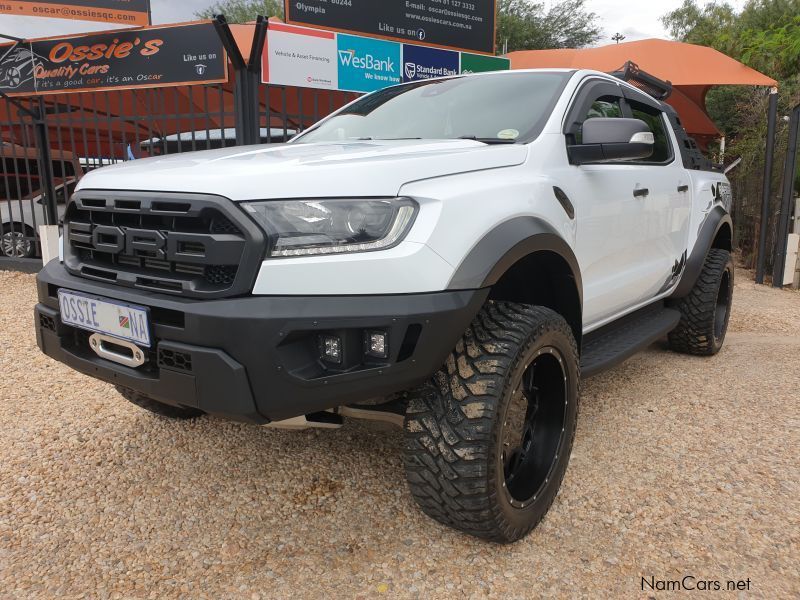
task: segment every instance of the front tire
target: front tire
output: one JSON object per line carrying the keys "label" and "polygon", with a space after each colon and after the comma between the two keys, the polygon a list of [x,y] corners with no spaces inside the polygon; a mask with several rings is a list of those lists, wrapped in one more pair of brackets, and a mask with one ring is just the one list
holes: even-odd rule
{"label": "front tire", "polygon": [[488,540],[509,544],[524,537],[541,521],[554,500],[566,470],[575,435],[580,379],[578,352],[573,333],[564,318],[548,308],[501,302],[489,302],[480,312],[434,379],[411,397],[406,419],[405,467],[412,495],[425,513],[444,524]]}
{"label": "front tire", "polygon": [[719,352],[724,342],[730,316],[734,283],[734,266],[729,251],[712,248],[707,255],[702,271],[690,293],[674,305],[681,313],[680,323],[668,336],[670,348],[677,352],[702,356],[711,356]]}
{"label": "front tire", "polygon": [[184,420],[198,418],[204,414],[200,409],[177,407],[161,403],[130,389],[119,386],[116,386],[117,391],[126,399],[132,403],[145,410],[163,417],[179,420]]}

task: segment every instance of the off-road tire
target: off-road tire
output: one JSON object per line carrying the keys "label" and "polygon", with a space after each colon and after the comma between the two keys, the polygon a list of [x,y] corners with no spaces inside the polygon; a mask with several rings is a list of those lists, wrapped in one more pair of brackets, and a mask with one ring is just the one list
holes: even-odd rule
{"label": "off-road tire", "polygon": [[120,386],[116,386],[117,391],[127,400],[145,410],[163,417],[180,420],[192,419],[202,416],[204,413],[198,409],[177,407],[161,403],[130,389]]}
{"label": "off-road tire", "polygon": [[[565,473],[574,439],[577,420],[580,374],[578,351],[572,330],[562,316],[544,307],[489,301],[481,310],[442,367],[429,382],[411,395],[405,423],[405,469],[412,495],[426,514],[444,524],[478,537],[502,543],[509,543],[523,538],[539,523],[553,502]],[[503,465],[503,421],[508,419],[508,409],[529,364],[543,352],[556,349],[563,374],[564,404],[557,400],[564,417],[555,457],[550,466],[549,479],[544,479],[538,496],[533,496],[524,508],[515,507],[506,487]]]}
{"label": "off-road tire", "polygon": [[734,266],[729,251],[712,248],[707,255],[703,268],[693,288],[687,296],[673,303],[673,307],[680,311],[681,317],[679,324],[668,336],[669,345],[672,350],[683,353],[702,356],[710,356],[718,353],[724,342],[730,315],[734,282]]}

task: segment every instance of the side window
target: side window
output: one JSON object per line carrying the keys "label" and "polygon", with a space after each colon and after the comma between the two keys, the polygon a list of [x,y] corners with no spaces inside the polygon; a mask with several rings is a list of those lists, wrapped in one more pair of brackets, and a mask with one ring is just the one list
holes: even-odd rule
{"label": "side window", "polygon": [[603,96],[594,101],[589,110],[586,119],[599,117],[612,118],[620,118],[623,116],[620,103],[622,99],[612,96]]}
{"label": "side window", "polygon": [[575,133],[576,143],[581,145],[582,141],[582,123],[591,118],[619,118],[623,117],[622,104],[621,106],[622,99],[619,97],[609,95],[602,96],[593,101],[587,112],[581,120],[581,125]]}
{"label": "side window", "polygon": [[645,104],[634,101],[629,101],[629,105],[631,109],[633,118],[639,119],[643,121],[647,124],[654,135],[655,141],[654,150],[652,156],[644,162],[653,163],[664,163],[669,161],[673,156],[673,152],[669,136],[667,132],[662,112]]}

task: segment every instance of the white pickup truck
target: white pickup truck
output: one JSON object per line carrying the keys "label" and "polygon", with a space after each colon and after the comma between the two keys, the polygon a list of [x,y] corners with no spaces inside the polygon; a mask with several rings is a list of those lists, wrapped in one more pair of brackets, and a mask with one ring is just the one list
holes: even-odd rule
{"label": "white pickup truck", "polygon": [[405,426],[405,466],[412,495],[429,516],[471,534],[504,543],[522,538],[541,520],[555,498],[567,466],[575,435],[580,379],[611,367],[664,336],[675,351],[708,356],[719,351],[726,333],[733,288],[729,184],[723,175],[703,163],[671,107],[617,77],[586,70],[532,70],[453,77],[394,86],[362,97],[285,144],[224,149],[136,161],[92,171],[82,179],[65,214],[63,260],[49,263],[38,276],[37,335],[41,351],[77,370],[115,384],[127,399],[159,415],[183,419],[208,414],[273,426],[336,427],[348,416],[388,420]]}

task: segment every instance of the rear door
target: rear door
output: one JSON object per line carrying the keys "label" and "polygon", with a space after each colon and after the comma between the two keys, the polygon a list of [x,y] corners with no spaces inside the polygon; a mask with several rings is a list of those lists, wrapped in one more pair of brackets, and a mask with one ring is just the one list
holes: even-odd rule
{"label": "rear door", "polygon": [[642,205],[641,238],[638,250],[641,256],[643,270],[638,300],[643,301],[653,298],[666,291],[676,282],[685,264],[687,249],[692,196],[689,178],[683,165],[674,135],[666,115],[654,99],[628,88],[622,88],[626,99],[625,115],[644,121],[653,133],[655,140],[654,152],[647,160],[628,164],[641,173],[642,184],[647,186],[647,195],[639,197]]}

